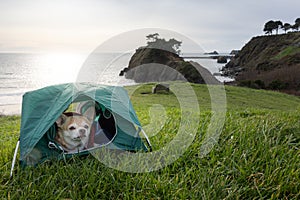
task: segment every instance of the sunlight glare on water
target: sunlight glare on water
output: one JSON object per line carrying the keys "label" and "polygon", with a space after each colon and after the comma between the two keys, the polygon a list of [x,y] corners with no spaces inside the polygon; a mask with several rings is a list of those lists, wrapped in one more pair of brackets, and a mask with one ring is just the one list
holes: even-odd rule
{"label": "sunlight glare on water", "polygon": [[32,77],[31,79],[34,83],[35,87],[39,87],[62,83],[73,82],[75,81],[82,64],[86,58],[84,55],[76,54],[45,54],[37,58],[37,64],[32,70]]}
{"label": "sunlight glare on water", "polygon": [[74,82],[82,65],[86,58],[86,56],[82,54],[0,54],[0,78],[1,82],[0,91],[0,114],[21,114],[21,109],[22,95],[26,92],[41,88],[46,86],[63,83]]}

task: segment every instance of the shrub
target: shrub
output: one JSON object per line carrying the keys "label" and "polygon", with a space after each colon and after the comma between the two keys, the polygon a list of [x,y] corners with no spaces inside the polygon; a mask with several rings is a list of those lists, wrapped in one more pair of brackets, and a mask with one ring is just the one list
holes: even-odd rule
{"label": "shrub", "polygon": [[273,81],[269,84],[268,88],[274,90],[282,90],[287,88],[289,84],[287,83],[285,83],[279,80],[275,80]]}
{"label": "shrub", "polygon": [[247,87],[257,89],[264,89],[265,87],[265,83],[261,80],[257,80],[253,81],[249,80],[242,80],[244,81],[240,81],[238,84],[238,86]]}
{"label": "shrub", "polygon": [[255,80],[254,83],[255,84],[259,87],[257,88],[264,89],[265,88],[265,84],[264,81],[260,80]]}

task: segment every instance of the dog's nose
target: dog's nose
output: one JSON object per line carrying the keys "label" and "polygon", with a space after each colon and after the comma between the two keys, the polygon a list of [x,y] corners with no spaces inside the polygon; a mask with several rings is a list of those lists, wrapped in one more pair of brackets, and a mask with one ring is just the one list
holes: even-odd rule
{"label": "dog's nose", "polygon": [[80,129],[79,131],[80,137],[86,137],[86,130],[84,129]]}

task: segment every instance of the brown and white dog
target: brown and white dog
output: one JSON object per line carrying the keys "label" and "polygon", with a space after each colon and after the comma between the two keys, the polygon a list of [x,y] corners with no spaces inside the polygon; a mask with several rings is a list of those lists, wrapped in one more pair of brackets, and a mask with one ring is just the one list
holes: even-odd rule
{"label": "brown and white dog", "polygon": [[56,120],[57,128],[58,126],[58,131],[56,135],[56,140],[66,152],[71,153],[75,153],[88,148],[90,132],[92,124],[92,120],[89,120],[86,116],[76,113],[71,112],[69,113],[64,113]]}

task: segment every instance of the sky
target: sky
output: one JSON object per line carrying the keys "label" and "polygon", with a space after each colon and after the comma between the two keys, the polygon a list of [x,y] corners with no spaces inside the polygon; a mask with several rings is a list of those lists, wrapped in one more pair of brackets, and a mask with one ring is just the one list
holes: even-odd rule
{"label": "sky", "polygon": [[181,34],[197,43],[206,52],[215,51],[222,52],[229,52],[234,49],[241,49],[253,36],[264,35],[263,26],[268,20],[278,20],[293,24],[296,18],[300,17],[300,0],[294,0],[220,0],[115,0],[4,0],[0,0],[0,52],[27,52],[32,53],[55,52],[82,52],[87,53],[92,51],[103,43],[118,35],[135,30],[152,28],[168,30]]}

